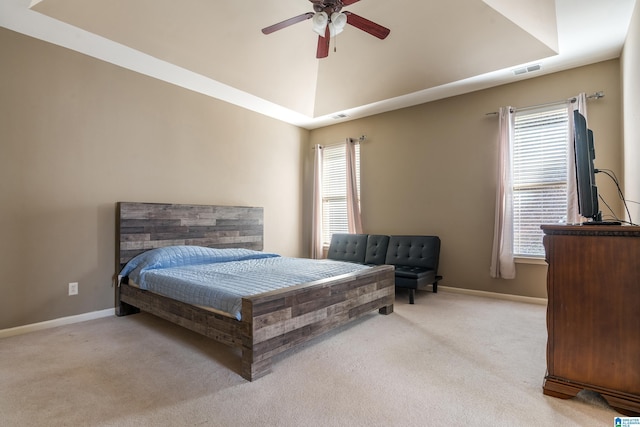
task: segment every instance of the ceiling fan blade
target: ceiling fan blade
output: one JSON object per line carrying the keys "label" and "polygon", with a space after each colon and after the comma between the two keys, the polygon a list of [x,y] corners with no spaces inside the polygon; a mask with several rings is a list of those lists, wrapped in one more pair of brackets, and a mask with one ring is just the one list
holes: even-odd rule
{"label": "ceiling fan blade", "polygon": [[317,53],[316,58],[320,59],[321,58],[326,58],[329,53],[330,31],[328,25],[325,30],[325,36],[319,36],[318,38]]}
{"label": "ceiling fan blade", "polygon": [[353,4],[359,1],[360,0],[342,0],[343,5],[346,6]]}
{"label": "ceiling fan blade", "polygon": [[263,34],[270,34],[276,31],[292,25],[299,22],[312,18],[315,14],[312,12],[307,12],[307,13],[296,16],[275,24],[262,29]]}
{"label": "ceiling fan blade", "polygon": [[348,11],[343,12],[347,17],[347,23],[378,38],[381,39],[385,39],[389,35],[390,31],[389,29],[380,25],[360,16]]}

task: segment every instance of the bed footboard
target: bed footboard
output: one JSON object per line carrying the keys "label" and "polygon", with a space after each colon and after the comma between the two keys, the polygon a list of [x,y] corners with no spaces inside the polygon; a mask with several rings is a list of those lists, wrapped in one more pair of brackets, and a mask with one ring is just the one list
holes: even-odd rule
{"label": "bed footboard", "polygon": [[250,381],[267,374],[271,368],[271,357],[354,320],[376,309],[382,314],[392,314],[395,295],[394,266],[381,265],[364,272],[353,273],[270,292],[243,299],[242,318],[248,319],[247,336],[243,338],[242,349],[242,376]]}

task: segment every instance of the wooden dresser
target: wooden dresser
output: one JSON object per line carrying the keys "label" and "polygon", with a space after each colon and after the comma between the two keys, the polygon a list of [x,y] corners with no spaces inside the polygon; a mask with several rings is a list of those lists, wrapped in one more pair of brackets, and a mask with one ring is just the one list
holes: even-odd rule
{"label": "wooden dresser", "polygon": [[542,391],[547,395],[562,398],[571,398],[584,389],[600,393],[611,406],[623,414],[633,416],[640,414],[640,226],[594,226],[544,225],[543,229],[548,271],[547,285],[548,295],[547,322],[548,333],[547,354],[547,373]]}

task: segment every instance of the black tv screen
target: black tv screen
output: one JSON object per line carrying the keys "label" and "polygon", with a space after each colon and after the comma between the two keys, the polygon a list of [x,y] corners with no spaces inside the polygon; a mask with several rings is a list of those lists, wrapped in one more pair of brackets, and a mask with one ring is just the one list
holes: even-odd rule
{"label": "black tv screen", "polygon": [[582,216],[593,221],[603,221],[599,210],[598,197],[598,193],[595,181],[594,163],[595,155],[593,136],[592,130],[588,129],[585,117],[576,110],[574,113],[574,138],[575,162],[579,212]]}

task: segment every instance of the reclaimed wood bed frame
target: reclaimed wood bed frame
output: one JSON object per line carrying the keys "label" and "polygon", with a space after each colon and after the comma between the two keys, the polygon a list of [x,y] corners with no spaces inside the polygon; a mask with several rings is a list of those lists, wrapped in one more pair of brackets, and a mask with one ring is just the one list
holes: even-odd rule
{"label": "reclaimed wood bed frame", "polygon": [[[383,314],[392,314],[395,295],[394,270],[392,266],[382,265],[360,272],[342,275],[243,298],[240,320],[178,301],[128,285],[126,277],[119,281],[116,296],[116,315],[121,316],[142,311],[150,313],[211,338],[224,344],[241,349],[242,359],[240,374],[250,382],[270,372],[272,357],[375,310]],[[118,202],[117,209],[116,267],[118,274],[126,263],[136,255],[150,249],[172,245],[194,245],[220,248],[231,247],[263,250],[263,209],[258,207],[241,207]]]}

